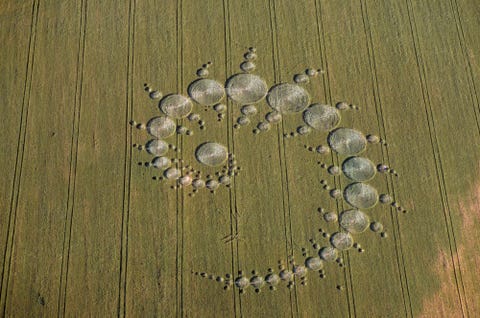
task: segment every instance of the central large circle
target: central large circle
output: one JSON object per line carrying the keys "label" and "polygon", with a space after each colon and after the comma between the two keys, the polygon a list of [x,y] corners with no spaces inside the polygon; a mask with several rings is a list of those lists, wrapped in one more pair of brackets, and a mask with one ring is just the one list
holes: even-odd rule
{"label": "central large circle", "polygon": [[227,160],[228,156],[228,151],[226,147],[220,144],[212,142],[206,142],[197,147],[195,154],[197,161],[208,166],[218,166],[222,164]]}
{"label": "central large circle", "polygon": [[191,98],[195,101],[201,105],[208,106],[213,105],[217,103],[222,99],[225,94],[224,86],[214,80],[208,79],[198,79],[190,84],[188,88],[188,93]]}
{"label": "central large circle", "polygon": [[367,209],[373,207],[378,201],[378,194],[377,190],[373,187],[367,184],[358,182],[358,183],[349,184],[344,191],[344,198],[348,203],[354,207],[361,209]]}
{"label": "central large circle", "polygon": [[267,85],[263,79],[256,75],[250,74],[244,74],[242,73],[234,75],[227,80],[226,87],[226,91],[228,96],[233,100],[238,103],[243,105],[255,103],[259,101],[265,97],[268,89]]}
{"label": "central large circle", "polygon": [[310,101],[310,97],[305,89],[295,84],[283,83],[284,84],[279,84],[271,88],[267,96],[267,103],[274,109],[284,114],[300,112],[304,110],[308,105]]}

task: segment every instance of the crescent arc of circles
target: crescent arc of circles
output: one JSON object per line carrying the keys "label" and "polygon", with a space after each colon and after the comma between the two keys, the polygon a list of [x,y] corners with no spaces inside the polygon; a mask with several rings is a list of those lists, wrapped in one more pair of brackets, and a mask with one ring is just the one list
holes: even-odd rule
{"label": "crescent arc of circles", "polygon": [[[217,281],[228,281],[241,290],[251,286],[258,289],[265,285],[274,286],[281,281],[290,281],[296,276],[301,277],[309,271],[322,271],[325,263],[338,261],[340,252],[351,249],[355,243],[352,234],[358,234],[370,229],[374,232],[383,231],[383,225],[378,222],[371,222],[369,216],[363,210],[370,209],[378,203],[379,197],[377,190],[366,182],[375,177],[376,167],[369,158],[357,156],[366,150],[367,139],[363,133],[355,129],[344,127],[337,128],[341,119],[338,108],[323,104],[310,104],[310,96],[306,89],[298,84],[282,83],[269,87],[260,76],[249,73],[239,73],[231,76],[223,85],[213,79],[199,78],[188,85],[188,97],[177,94],[162,96],[157,94],[160,99],[159,108],[164,115],[151,118],[146,125],[147,132],[155,138],[147,142],[144,149],[153,157],[152,166],[164,170],[165,179],[176,180],[183,178],[181,170],[174,167],[166,156],[169,146],[163,139],[170,137],[175,133],[177,127],[173,119],[181,119],[189,115],[193,109],[192,101],[204,106],[212,106],[220,102],[225,96],[243,107],[244,116],[254,115],[257,111],[253,105],[265,98],[267,103],[273,110],[265,116],[271,124],[280,121],[283,115],[301,113],[304,123],[315,130],[328,132],[327,141],[329,147],[340,156],[347,156],[341,167],[343,173],[351,182],[343,189],[342,198],[353,208],[337,213],[325,214],[324,219],[328,222],[338,222],[340,229],[329,237],[329,245],[318,248],[317,255],[307,257],[302,264],[294,266],[291,270],[285,269],[278,273],[269,273],[264,276],[255,275],[250,279],[242,275],[228,278],[219,277]],[[198,145],[195,151],[195,158],[201,164],[208,167],[217,167],[223,165],[229,158],[228,148],[214,141],[208,141]],[[185,185],[191,185],[199,189],[205,187],[208,182],[201,180],[192,180],[185,180]],[[223,182],[219,181],[215,181],[217,186]]]}

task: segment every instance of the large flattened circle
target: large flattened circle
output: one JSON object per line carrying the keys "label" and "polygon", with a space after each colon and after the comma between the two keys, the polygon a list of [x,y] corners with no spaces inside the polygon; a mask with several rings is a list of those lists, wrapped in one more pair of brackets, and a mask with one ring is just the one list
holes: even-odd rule
{"label": "large flattened circle", "polygon": [[320,104],[313,104],[306,109],[303,113],[303,119],[306,124],[313,128],[317,130],[324,131],[330,131],[337,127],[340,122],[340,115],[338,110],[334,107],[328,105]]}
{"label": "large flattened circle", "polygon": [[195,154],[197,161],[205,165],[214,167],[223,164],[227,160],[228,156],[228,151],[226,147],[220,144],[212,142],[206,142],[197,147]]}
{"label": "large flattened circle", "polygon": [[343,232],[337,232],[331,235],[330,242],[333,247],[341,251],[350,249],[353,245],[353,239],[351,235],[351,234]]}
{"label": "large flattened circle", "polygon": [[309,270],[316,271],[321,270],[323,267],[323,261],[319,258],[321,257],[308,257],[305,261],[305,265]]}
{"label": "large flattened circle", "polygon": [[266,96],[268,88],[266,82],[258,76],[253,74],[245,74],[241,73],[234,75],[228,79],[225,86],[227,95],[234,101],[242,105],[251,104],[255,103],[261,100]]}
{"label": "large flattened circle", "polygon": [[346,201],[348,203],[352,206],[359,209],[367,209],[371,208],[377,204],[378,200],[378,194],[377,190],[373,187],[369,185],[364,183],[359,182],[357,183],[353,183],[348,185],[345,189],[343,194]]}
{"label": "large flattened circle", "polygon": [[161,156],[165,155],[168,151],[169,147],[168,143],[162,140],[158,139],[151,139],[153,140],[148,141],[145,147],[148,153],[149,153],[156,156]]}
{"label": "large flattened circle", "polygon": [[345,176],[353,181],[362,182],[370,180],[375,176],[376,172],[376,168],[372,161],[366,158],[353,156],[346,159],[342,164],[342,170]]}
{"label": "large flattened circle", "polygon": [[346,231],[354,234],[361,233],[368,229],[370,225],[370,221],[368,216],[360,210],[352,209],[353,210],[348,210],[341,213],[339,217],[339,223],[342,228]]}
{"label": "large flattened circle", "polygon": [[338,128],[331,132],[328,137],[328,143],[331,148],[336,152],[341,155],[354,155],[360,153],[365,150],[367,143],[365,136],[359,131],[353,129],[347,128]]}
{"label": "large flattened circle", "polygon": [[159,105],[160,110],[165,114],[170,117],[178,119],[185,117],[192,111],[193,106],[189,98],[181,95],[175,94],[165,96],[160,102]]}
{"label": "large flattened circle", "polygon": [[282,83],[274,86],[271,88],[267,95],[267,102],[271,108],[272,108],[283,114],[295,113],[303,111],[308,105],[310,101],[310,97],[308,93],[305,89],[298,85],[286,83]]}
{"label": "large flattened circle", "polygon": [[327,262],[331,262],[335,261],[338,257],[338,251],[336,248],[329,246],[325,247],[324,247],[319,250],[318,254],[321,259]]}
{"label": "large flattened circle", "polygon": [[159,157],[155,157],[152,161],[153,168],[154,167],[160,169],[165,169],[170,167],[171,165],[171,160],[166,157],[161,156]]}
{"label": "large flattened circle", "polygon": [[167,117],[163,116],[158,116],[160,117],[155,117],[149,120],[146,126],[147,126],[147,130],[149,134],[157,138],[165,138],[170,136],[174,134],[176,130],[176,125],[174,121]]}
{"label": "large flattened circle", "polygon": [[191,83],[188,88],[188,93],[191,99],[192,99],[201,105],[210,106],[215,104],[219,102],[225,95],[225,91],[223,85],[214,80],[210,79],[198,79]]}

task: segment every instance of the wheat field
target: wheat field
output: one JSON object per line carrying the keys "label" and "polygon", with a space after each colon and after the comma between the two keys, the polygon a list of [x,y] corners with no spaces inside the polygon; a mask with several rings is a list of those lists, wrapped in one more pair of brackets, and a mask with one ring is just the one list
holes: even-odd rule
{"label": "wheat field", "polygon": [[[480,315],[479,254],[480,226],[480,101],[477,93],[480,89],[480,4],[475,0],[300,0],[149,0],[101,1],[7,0],[0,2],[0,108],[2,116],[0,167],[3,181],[0,185],[0,317],[476,317]],[[338,213],[349,208],[347,201],[331,198],[333,187],[343,191],[350,183],[344,176],[330,175],[320,164],[340,166],[344,158],[333,152],[322,156],[314,148],[326,142],[328,134],[315,131],[290,137],[302,122],[301,114],[282,115],[279,123],[256,128],[269,106],[263,98],[245,126],[237,127],[242,105],[225,96],[225,110],[216,112],[211,106],[192,104],[204,125],[183,117],[174,120],[177,133],[165,139],[170,145],[169,155],[178,169],[190,164],[213,176],[216,169],[199,165],[194,152],[202,142],[218,142],[236,157],[228,161],[239,170],[228,187],[192,192],[192,186],[176,187],[173,180],[160,180],[161,171],[152,166],[152,156],[141,149],[151,138],[141,125],[159,114],[159,99],[151,98],[145,90],[189,96],[188,86],[198,78],[196,71],[208,61],[208,77],[223,84],[241,71],[239,67],[250,47],[255,47],[255,73],[270,87],[280,83],[294,83],[293,77],[309,68],[320,71],[303,86],[312,103],[335,105],[341,101],[360,108],[341,111],[341,126],[377,136],[388,145],[369,144],[364,156],[395,169],[395,173],[379,173],[368,183],[400,203],[405,210],[381,202],[365,212],[384,227],[382,234],[369,230],[354,236],[356,247],[342,250],[336,262],[325,262],[321,274],[311,271],[271,286],[237,288],[237,277],[260,277],[293,267],[318,254],[317,244],[328,246],[340,224],[326,221],[321,209]],[[181,126],[193,133],[182,133]]]}

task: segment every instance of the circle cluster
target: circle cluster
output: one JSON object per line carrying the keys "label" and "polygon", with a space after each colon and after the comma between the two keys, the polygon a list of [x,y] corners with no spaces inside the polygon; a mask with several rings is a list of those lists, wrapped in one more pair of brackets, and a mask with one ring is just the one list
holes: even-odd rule
{"label": "circle cluster", "polygon": [[199,77],[188,85],[188,97],[178,94],[163,95],[160,91],[154,91],[147,87],[151,99],[159,100],[158,106],[163,115],[151,118],[146,124],[136,125],[140,129],[146,129],[149,134],[155,138],[137,147],[155,157],[144,165],[162,170],[160,180],[170,180],[175,182],[172,188],[191,186],[192,195],[202,188],[209,189],[212,193],[221,186],[230,186],[239,169],[233,154],[229,153],[227,147],[217,142],[207,141],[198,145],[194,152],[196,161],[207,168],[223,166],[220,170],[203,178],[200,171],[189,165],[184,165],[183,159],[167,157],[168,150],[179,151],[176,147],[162,140],[176,133],[189,135],[194,133],[184,126],[176,125],[185,121],[174,121],[185,118],[192,122],[198,122],[202,131],[206,126],[199,113],[192,113],[194,102],[204,107],[205,111],[212,109],[216,112],[220,122],[228,113],[227,102],[221,102],[225,95],[238,105],[239,117],[234,121],[233,128],[239,128],[250,124],[259,111],[256,104],[264,99],[270,108],[269,112],[262,115],[264,119],[255,126],[254,134],[270,130],[273,125],[282,121],[284,115],[298,114],[304,122],[283,137],[303,136],[315,131],[328,133],[325,144],[312,147],[305,145],[306,149],[319,155],[326,155],[331,151],[339,156],[341,164],[327,164],[318,162],[332,177],[339,178],[342,174],[350,181],[343,190],[330,187],[325,180],[321,181],[323,188],[329,192],[331,197],[337,200],[342,199],[352,207],[334,212],[321,211],[324,222],[335,223],[336,231],[330,234],[320,229],[322,236],[330,243],[322,247],[314,243],[316,254],[312,257],[304,253],[305,261],[299,265],[292,262],[290,268],[282,267],[277,274],[270,270],[267,275],[259,275],[254,271],[249,279],[241,273],[236,277],[208,276],[229,286],[235,286],[242,291],[251,285],[257,292],[266,285],[272,289],[283,280],[291,286],[298,280],[304,281],[305,277],[309,271],[321,272],[320,277],[324,277],[324,264],[336,262],[343,267],[342,253],[353,248],[364,251],[354,240],[353,235],[362,233],[369,229],[373,232],[380,232],[381,237],[387,237],[380,222],[371,219],[365,211],[374,207],[377,203],[390,204],[398,210],[402,210],[389,194],[379,194],[374,187],[366,183],[374,178],[377,173],[389,172],[396,175],[395,171],[384,164],[375,165],[371,160],[360,155],[366,148],[368,143],[378,143],[386,145],[385,141],[377,136],[364,134],[358,130],[339,126],[341,119],[341,112],[359,107],[342,102],[334,107],[318,103],[310,104],[310,93],[301,85],[309,83],[310,79],[324,71],[309,68],[303,73],[294,75],[294,83],[280,83],[269,88],[264,79],[251,73],[255,69],[256,49],[250,48],[240,66],[240,73],[232,75],[224,84],[215,80],[206,78],[211,61],[204,65],[196,72]]}

